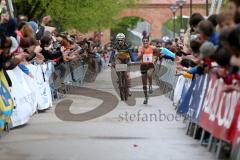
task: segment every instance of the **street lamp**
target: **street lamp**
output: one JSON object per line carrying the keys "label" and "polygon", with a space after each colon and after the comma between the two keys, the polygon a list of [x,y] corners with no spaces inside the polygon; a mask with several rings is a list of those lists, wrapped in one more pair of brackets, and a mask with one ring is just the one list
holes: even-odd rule
{"label": "street lamp", "polygon": [[209,11],[209,2],[210,1],[206,0],[206,16],[210,15],[209,14],[208,9]]}
{"label": "street lamp", "polygon": [[178,0],[175,2],[179,5],[180,11],[180,15],[181,23],[180,28],[184,27],[183,26],[183,13],[182,13],[184,2],[185,4],[185,0]]}
{"label": "street lamp", "polygon": [[176,13],[178,7],[176,5],[172,5],[171,7],[170,5],[170,10],[172,11],[173,15],[173,28],[174,32],[173,30],[174,33],[173,38],[175,38],[176,29],[175,24],[175,19],[176,21],[175,17]]}
{"label": "street lamp", "polygon": [[192,0],[190,0],[190,16],[188,17],[191,17],[192,13],[192,7],[193,5]]}

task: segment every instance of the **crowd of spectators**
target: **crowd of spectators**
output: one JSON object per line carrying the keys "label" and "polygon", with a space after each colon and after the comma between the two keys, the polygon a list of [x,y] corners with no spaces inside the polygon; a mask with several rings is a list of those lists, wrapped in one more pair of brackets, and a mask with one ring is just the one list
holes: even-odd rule
{"label": "crowd of spectators", "polygon": [[[70,62],[76,65],[80,61],[83,63],[89,64],[90,68],[96,68],[96,66],[93,66],[93,62],[97,61],[96,65],[101,65],[101,55],[98,55],[103,53],[100,41],[93,38],[86,38],[76,31],[71,33],[63,32],[57,33],[55,29],[47,26],[51,20],[50,16],[43,17],[41,21],[37,22],[32,20],[28,20],[28,16],[20,15],[16,18],[10,17],[6,9],[4,7],[1,12],[0,33],[0,69],[3,70],[10,86],[11,86],[11,82],[7,74],[6,70],[12,70],[17,66],[25,73],[31,77],[34,77],[26,66],[26,65],[30,63],[36,63],[40,64],[45,62],[50,61],[54,62],[55,68],[60,68],[62,72],[61,64]],[[72,71],[75,68],[71,68]]]}
{"label": "crowd of spectators", "polygon": [[204,16],[199,13],[193,13],[189,21],[189,28],[185,33],[184,37],[179,37],[172,40],[168,39],[167,41],[152,42],[158,48],[164,47],[167,48],[176,54],[177,70],[177,75],[184,75],[187,77],[193,78],[196,75],[201,75],[207,73],[212,72],[216,73],[219,77],[223,78],[225,83],[229,85],[225,89],[225,91],[231,91],[235,90],[239,92],[240,90],[240,49],[240,27],[239,25],[240,5],[239,1],[235,0],[229,0],[229,10],[223,11],[220,14],[211,16],[206,19]]}

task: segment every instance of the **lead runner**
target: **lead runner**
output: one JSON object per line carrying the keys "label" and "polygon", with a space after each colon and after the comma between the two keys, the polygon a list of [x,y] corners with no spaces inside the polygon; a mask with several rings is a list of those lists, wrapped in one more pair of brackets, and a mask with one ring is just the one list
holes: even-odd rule
{"label": "lead runner", "polygon": [[145,99],[143,103],[144,104],[148,104],[148,93],[147,84],[149,81],[149,94],[151,94],[153,93],[152,84],[153,74],[155,69],[154,64],[154,60],[155,60],[154,56],[154,52],[155,54],[156,52],[158,57],[160,55],[157,49],[153,46],[149,44],[149,37],[143,37],[142,41],[143,45],[139,48],[138,58],[140,61],[141,62],[140,69],[142,76],[143,91],[144,93]]}

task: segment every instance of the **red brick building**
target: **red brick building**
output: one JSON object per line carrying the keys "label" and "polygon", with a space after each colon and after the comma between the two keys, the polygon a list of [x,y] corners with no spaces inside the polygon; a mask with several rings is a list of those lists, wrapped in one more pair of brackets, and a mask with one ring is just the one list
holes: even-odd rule
{"label": "red brick building", "polygon": [[[141,18],[147,21],[151,24],[151,32],[152,38],[158,38],[161,36],[163,23],[169,19],[173,17],[170,7],[172,4],[176,4],[176,0],[141,0],[138,4],[131,8],[125,10],[120,14],[119,18],[127,17],[131,17],[132,16]],[[203,14],[204,16],[206,13],[206,0],[193,0],[193,7],[192,12],[199,12]],[[190,0],[186,0],[186,3],[184,4],[183,11],[183,15],[185,16],[189,16],[190,14]],[[104,32],[103,41],[105,42],[109,40],[110,32],[109,30],[108,30]],[[180,9],[178,9],[176,13],[176,17],[180,15]]]}

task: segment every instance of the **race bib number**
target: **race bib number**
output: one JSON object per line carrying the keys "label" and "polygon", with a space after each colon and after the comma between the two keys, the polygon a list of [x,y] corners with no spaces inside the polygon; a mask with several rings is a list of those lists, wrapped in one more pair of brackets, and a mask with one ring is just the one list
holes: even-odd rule
{"label": "race bib number", "polygon": [[116,67],[115,68],[117,72],[127,71],[127,64],[116,64]]}
{"label": "race bib number", "polygon": [[143,62],[146,63],[152,63],[153,61],[153,56],[151,55],[144,54],[143,57]]}

